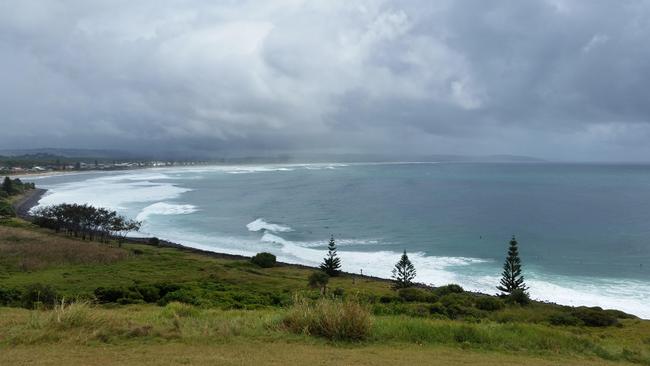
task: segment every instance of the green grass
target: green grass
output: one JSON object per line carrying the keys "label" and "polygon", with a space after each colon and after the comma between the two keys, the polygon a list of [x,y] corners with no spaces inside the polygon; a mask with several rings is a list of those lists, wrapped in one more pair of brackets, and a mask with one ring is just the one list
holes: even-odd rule
{"label": "green grass", "polygon": [[[400,350],[408,349],[410,353],[399,353],[403,360],[424,364],[437,354],[444,354],[448,363],[479,364],[523,363],[536,364],[590,364],[629,363],[650,365],[650,322],[623,316],[614,327],[552,326],[549,319],[558,314],[573,315],[577,309],[535,302],[525,307],[510,304],[488,307],[475,294],[449,293],[448,289],[394,292],[388,282],[348,275],[332,278],[329,284],[330,294],[339,287],[337,299],[319,299],[320,290],[308,288],[307,279],[313,270],[295,266],[259,267],[247,260],[219,258],[182,250],[134,244],[117,245],[92,243],[54,234],[11,219],[0,226],[0,296],[8,290],[20,291],[32,284],[51,286],[65,301],[48,310],[31,310],[5,307],[0,309],[0,364],[26,363],[45,364],[52,352],[66,353],[74,345],[81,345],[87,354],[96,354],[95,359],[107,361],[102,355],[109,354],[123,364],[148,364],[146,360],[132,356],[120,358],[114,351],[130,354],[139,349],[142,353],[174,349],[191,364],[216,362],[204,355],[219,352],[230,355],[223,363],[247,360],[291,362],[290,356],[301,350],[347,363],[374,364],[386,362]],[[150,304],[96,304],[95,291],[100,287],[144,292],[162,284],[173,284],[177,289],[171,296]],[[94,364],[78,354],[74,358],[64,357],[59,361],[71,364]],[[34,361],[32,354],[41,354],[41,359]]]}

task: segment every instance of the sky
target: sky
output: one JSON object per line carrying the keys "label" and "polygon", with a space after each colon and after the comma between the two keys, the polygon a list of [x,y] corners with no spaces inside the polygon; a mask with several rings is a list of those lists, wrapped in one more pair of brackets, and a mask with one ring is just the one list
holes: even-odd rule
{"label": "sky", "polygon": [[466,155],[516,154],[561,161],[650,161],[650,1],[630,0],[433,1],[427,0],[218,1],[110,0],[0,1],[0,149],[49,147],[111,149],[145,152],[189,153],[208,156],[356,153],[391,155],[457,154]]}

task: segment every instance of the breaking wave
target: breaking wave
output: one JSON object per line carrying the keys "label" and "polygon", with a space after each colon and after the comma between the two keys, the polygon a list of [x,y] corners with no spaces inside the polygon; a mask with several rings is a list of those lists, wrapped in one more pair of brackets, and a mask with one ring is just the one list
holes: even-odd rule
{"label": "breaking wave", "polygon": [[152,204],[146,207],[136,216],[136,220],[140,221],[144,221],[152,215],[180,215],[193,213],[198,210],[196,206],[188,204],[173,204],[165,202],[160,202]]}
{"label": "breaking wave", "polygon": [[274,224],[266,222],[263,218],[259,218],[254,221],[246,225],[248,230],[254,232],[264,231],[277,232],[275,233],[282,232],[289,232],[294,230],[287,226],[280,225],[278,224]]}

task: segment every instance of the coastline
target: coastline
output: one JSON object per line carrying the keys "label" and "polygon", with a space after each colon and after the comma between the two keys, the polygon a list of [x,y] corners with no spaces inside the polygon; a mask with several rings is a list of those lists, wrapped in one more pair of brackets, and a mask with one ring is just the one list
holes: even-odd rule
{"label": "coastline", "polygon": [[[172,248],[186,252],[215,258],[237,260],[251,260],[250,256],[223,253],[199,249],[166,240],[159,239],[158,244],[154,244],[150,243],[150,237],[126,237],[124,242],[135,244]],[[46,189],[36,188],[28,192],[21,198],[13,204],[17,217],[27,221],[32,221],[32,216],[28,213],[33,207],[37,206],[39,201],[47,191]],[[386,282],[392,282],[391,279],[346,272],[341,272],[347,275],[360,279],[365,279]],[[277,266],[305,269],[318,270],[318,267],[311,266],[294,263],[288,263],[277,261]],[[435,287],[420,283],[416,283],[416,287],[431,289]]]}
{"label": "coastline", "polygon": [[25,195],[12,204],[17,216],[28,221],[31,221],[31,216],[29,212],[32,208],[38,205],[38,203],[47,191],[46,189],[36,188],[25,193]]}
{"label": "coastline", "polygon": [[[156,233],[151,233],[148,237],[134,236],[128,236],[124,242],[155,247],[164,247],[176,249],[185,252],[209,257],[234,260],[250,260],[251,256],[236,254],[225,253],[211,250],[201,249],[188,245],[159,238],[159,244],[154,244],[149,242],[152,237],[155,237]],[[28,192],[19,200],[14,204],[18,216],[28,221],[33,219],[29,214],[30,209],[37,205],[47,191],[44,189],[35,189]],[[571,306],[599,306],[609,309],[621,309],[622,307],[603,305],[570,304],[554,301],[549,299],[535,298],[535,300],[541,303],[554,304],[561,304]],[[346,276],[350,276],[359,279],[364,279],[380,281],[390,283],[393,281],[389,278],[364,275],[354,272],[343,272]],[[289,263],[278,261],[277,266],[314,270],[318,270],[317,266],[294,263]],[[482,291],[479,288],[466,291],[471,293],[492,296],[495,294]],[[421,283],[416,283],[416,287],[423,288],[432,289],[437,287]]]}

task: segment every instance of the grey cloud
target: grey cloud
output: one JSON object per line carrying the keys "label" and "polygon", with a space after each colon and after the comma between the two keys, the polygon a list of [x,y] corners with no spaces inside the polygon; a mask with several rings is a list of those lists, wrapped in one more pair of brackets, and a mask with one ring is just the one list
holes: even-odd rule
{"label": "grey cloud", "polygon": [[74,1],[44,2],[27,0],[0,4],[0,126],[0,146],[8,148],[31,147],[80,147],[236,153],[283,153],[316,151],[376,153],[528,154],[551,159],[578,160],[649,160],[650,148],[645,137],[650,136],[650,47],[650,5],[644,1],[627,1],[614,7],[610,1],[423,1],[197,1]]}

